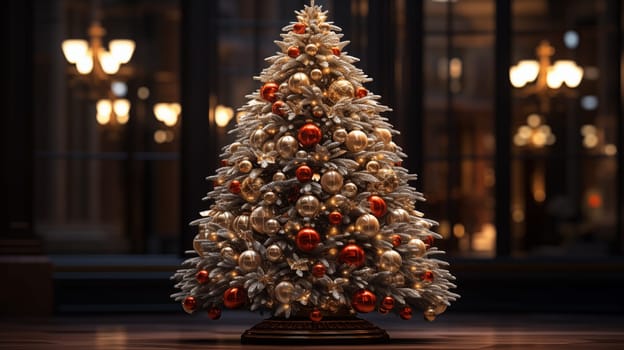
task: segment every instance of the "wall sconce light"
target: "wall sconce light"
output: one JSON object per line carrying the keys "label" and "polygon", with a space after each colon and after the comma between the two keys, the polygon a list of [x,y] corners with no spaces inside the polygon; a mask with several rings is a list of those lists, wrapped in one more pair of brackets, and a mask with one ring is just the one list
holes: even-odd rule
{"label": "wall sconce light", "polygon": [[125,99],[117,99],[113,100],[105,99],[99,99],[96,104],[96,119],[99,125],[115,124],[114,123],[122,125],[126,124],[129,119],[129,113],[131,105],[129,100]]}
{"label": "wall sconce light", "polygon": [[178,121],[181,110],[181,105],[178,103],[156,103],[153,108],[153,111],[156,118],[167,126],[172,127],[176,125]]}
{"label": "wall sconce light", "polygon": [[215,112],[214,116],[215,124],[219,127],[226,127],[234,116],[234,112],[232,108],[225,106],[221,105],[217,105],[215,108]]}
{"label": "wall sconce light", "polygon": [[556,142],[556,138],[548,124],[542,124],[542,118],[537,114],[532,114],[527,117],[527,124],[519,127],[514,137],[514,144],[519,147],[526,146],[537,148],[542,148],[548,145],[552,145]]}
{"label": "wall sconce light", "polygon": [[110,41],[108,51],[103,45],[102,38],[106,34],[106,30],[102,27],[98,21],[93,21],[88,30],[89,40],[73,39],[67,39],[62,42],[62,50],[67,61],[72,64],[75,64],[77,71],[82,75],[86,75],[92,72],[100,79],[106,79],[108,75],[114,75],[119,71],[120,65],[129,62],[135,50],[135,41],[126,39],[118,39]]}

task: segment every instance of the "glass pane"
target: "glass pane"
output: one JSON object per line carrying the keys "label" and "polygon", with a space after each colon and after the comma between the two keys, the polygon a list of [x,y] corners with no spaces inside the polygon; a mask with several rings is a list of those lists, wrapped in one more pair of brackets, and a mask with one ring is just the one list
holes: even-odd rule
{"label": "glass pane", "polygon": [[513,252],[517,255],[606,255],[610,253],[609,245],[616,239],[616,193],[617,117],[616,112],[619,101],[609,92],[620,83],[619,78],[609,74],[619,62],[612,30],[618,15],[614,10],[617,1],[545,1],[514,0],[513,5],[514,17],[511,80],[514,87],[512,110],[512,210]]}

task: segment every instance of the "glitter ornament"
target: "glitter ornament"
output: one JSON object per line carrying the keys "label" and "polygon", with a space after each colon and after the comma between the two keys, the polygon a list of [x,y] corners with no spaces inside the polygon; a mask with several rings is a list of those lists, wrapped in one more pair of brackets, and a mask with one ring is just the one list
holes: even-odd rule
{"label": "glitter ornament", "polygon": [[296,243],[298,249],[305,252],[309,252],[315,249],[320,242],[320,235],[316,230],[312,228],[307,227],[300,230],[297,234],[295,243]]}
{"label": "glitter ornament", "polygon": [[297,137],[299,142],[305,147],[309,147],[313,146],[317,144],[321,141],[322,137],[322,133],[320,128],[316,125],[312,123],[308,123],[299,128]]}
{"label": "glitter ornament", "polygon": [[264,99],[268,101],[273,102],[277,99],[276,92],[278,91],[279,87],[276,83],[270,82],[268,82],[263,85],[260,90],[260,96]]}
{"label": "glitter ornament", "polygon": [[341,143],[345,142],[348,134],[346,130],[342,128],[339,128],[333,131],[332,137],[333,141]]}
{"label": "glitter ornament", "polygon": [[407,244],[410,249],[410,253],[411,252],[417,257],[423,257],[427,250],[426,244],[421,240],[416,238],[415,239],[411,239]]}
{"label": "glitter ornament", "polygon": [[352,98],[355,92],[352,84],[348,80],[340,79],[335,81],[329,86],[328,91],[328,96],[331,101],[335,103],[339,101],[340,99],[345,98]]}
{"label": "glitter ornament", "polygon": [[307,182],[311,180],[313,175],[313,171],[312,170],[309,166],[305,165],[301,165],[296,169],[295,174],[296,178],[301,182]]}
{"label": "glitter ornament", "polygon": [[312,275],[317,278],[321,278],[321,277],[325,276],[327,270],[325,265],[321,263],[317,263],[313,265],[312,270]]}
{"label": "glitter ornament", "polygon": [[348,149],[352,152],[358,152],[363,150],[367,147],[368,143],[368,139],[365,133],[359,130],[354,130],[349,132],[346,138],[345,143]]}
{"label": "glitter ornament", "polygon": [[379,218],[383,216],[386,212],[387,211],[387,207],[384,199],[378,196],[374,195],[373,195],[368,198],[368,199],[370,210],[373,215]]}
{"label": "glitter ornament", "polygon": [[410,217],[409,213],[405,210],[401,208],[397,208],[390,211],[389,212],[385,219],[388,224],[400,223],[403,222],[409,222],[410,218]]}
{"label": "glitter ornament", "polygon": [[314,56],[317,54],[318,50],[318,46],[314,44],[308,44],[307,46],[306,44],[305,50],[306,54],[311,55],[309,56]]}
{"label": "glitter ornament", "polygon": [[274,216],[273,210],[271,208],[263,206],[258,206],[251,212],[249,221],[252,227],[256,232],[261,233],[265,233],[268,231],[266,225],[267,221],[273,218]]}
{"label": "glitter ornament", "polygon": [[343,176],[338,172],[334,170],[331,170],[324,173],[321,177],[320,182],[323,190],[328,193],[333,194],[338,193],[341,189],[343,185]]}
{"label": "glitter ornament", "polygon": [[231,287],[224,292],[223,299],[224,306],[231,309],[237,308],[245,304],[247,298],[246,293],[242,288],[236,287]]}
{"label": "glitter ornament", "polygon": [[244,179],[241,186],[241,190],[240,194],[247,202],[254,203],[258,200],[261,194],[260,190],[264,183],[262,179],[258,177],[254,178],[248,177]]}
{"label": "glitter ornament", "polygon": [[339,212],[337,211],[333,211],[328,215],[328,219],[331,225],[337,225],[341,223],[343,218],[342,214]]}
{"label": "glitter ornament", "polygon": [[200,270],[196,273],[195,277],[197,281],[199,284],[203,284],[207,282],[209,279],[209,272],[206,270]]}
{"label": "glitter ornament", "polygon": [[392,272],[398,272],[402,264],[402,260],[401,255],[397,252],[393,250],[388,250],[381,255],[379,261],[379,266],[381,270]]}
{"label": "glitter ornament", "polygon": [[207,313],[209,318],[212,320],[218,320],[221,316],[222,312],[220,308],[215,307],[211,307],[208,311]]}
{"label": "glitter ornament", "polygon": [[399,313],[400,317],[404,320],[410,320],[412,317],[412,308],[407,306],[406,306],[402,308]]}
{"label": "glitter ornament", "polygon": [[382,307],[388,310],[392,310],[394,308],[395,302],[394,298],[390,296],[387,296],[382,299],[381,304]]}
{"label": "glitter ornament", "polygon": [[244,160],[238,163],[238,167],[239,171],[243,173],[247,173],[251,171],[253,168],[253,164],[248,160]]}
{"label": "glitter ornament", "polygon": [[292,46],[288,48],[287,53],[291,58],[296,58],[300,55],[300,51],[298,47]]}
{"label": "glitter ornament", "polygon": [[313,195],[305,195],[300,197],[297,201],[295,206],[300,216],[307,217],[314,217],[319,211],[320,207],[320,203],[318,199]]}
{"label": "glitter ornament", "polygon": [[356,225],[356,230],[361,232],[365,234],[370,237],[374,236],[378,232],[380,227],[379,222],[376,217],[370,214],[365,214],[357,218],[355,225]]}
{"label": "glitter ornament", "polygon": [[339,256],[339,261],[350,266],[359,267],[363,265],[366,259],[364,250],[359,246],[355,244],[348,244],[340,251]]}
{"label": "glitter ornament", "polygon": [[275,298],[278,301],[283,304],[289,304],[294,298],[294,293],[295,289],[293,283],[286,281],[282,281],[276,285],[274,290]]}
{"label": "glitter ornament", "polygon": [[375,310],[376,298],[375,294],[368,290],[359,290],[353,295],[352,300],[352,305],[355,310],[361,313],[367,313]]}
{"label": "glitter ornament", "polygon": [[319,322],[321,321],[323,317],[321,311],[317,309],[315,309],[310,313],[309,317],[311,321],[315,322]]}
{"label": "glitter ornament", "polygon": [[276,149],[280,156],[287,159],[292,158],[298,150],[298,141],[292,135],[286,135],[279,138],[276,144]]}
{"label": "glitter ornament", "polygon": [[322,71],[319,69],[312,69],[310,73],[310,77],[311,79],[316,81],[321,79],[322,77]]}
{"label": "glitter ornament", "polygon": [[303,23],[295,23],[293,26],[293,32],[297,34],[304,34],[306,30],[306,25]]}
{"label": "glitter ornament", "polygon": [[362,87],[358,87],[355,91],[355,96],[358,98],[362,98],[368,95],[368,90]]}
{"label": "glitter ornament", "polygon": [[272,106],[272,113],[283,117],[284,116],[287,114],[284,110],[284,108],[286,105],[283,101],[279,100],[275,102],[274,102]]}
{"label": "glitter ornament", "polygon": [[303,87],[308,86],[310,85],[310,81],[308,77],[305,73],[301,72],[299,72],[294,74],[289,78],[288,82],[288,86],[291,91],[295,93],[302,93],[303,91]]}
{"label": "glitter ornament", "polygon": [[238,266],[245,272],[249,272],[254,271],[257,269],[261,262],[261,257],[256,251],[252,250],[247,250],[242,253],[239,256],[238,262]]}
{"label": "glitter ornament", "polygon": [[197,308],[197,302],[194,296],[188,296],[183,300],[182,304],[184,311],[190,314],[194,312]]}
{"label": "glitter ornament", "polygon": [[399,180],[394,170],[390,169],[381,169],[375,174],[380,181],[377,185],[378,189],[387,193],[395,191],[399,185]]}
{"label": "glitter ornament", "polygon": [[232,228],[235,232],[240,233],[249,230],[250,226],[249,225],[249,216],[244,214],[241,214],[234,219],[232,224]]}
{"label": "glitter ornament", "polygon": [[274,244],[267,247],[266,252],[266,259],[272,262],[276,262],[279,261],[282,257],[283,252],[282,251],[282,250],[278,245]]}
{"label": "glitter ornament", "polygon": [[436,317],[436,315],[435,310],[431,308],[427,308],[423,313],[424,319],[430,322],[434,321]]}
{"label": "glitter ornament", "polygon": [[239,194],[241,191],[241,184],[239,180],[232,180],[228,186],[228,190],[232,193],[235,194]]}

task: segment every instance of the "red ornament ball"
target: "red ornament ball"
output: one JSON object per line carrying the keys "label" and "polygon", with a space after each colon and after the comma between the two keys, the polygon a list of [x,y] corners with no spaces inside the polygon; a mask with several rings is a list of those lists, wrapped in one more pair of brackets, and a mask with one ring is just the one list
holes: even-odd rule
{"label": "red ornament ball", "polygon": [[262,98],[268,101],[273,102],[277,99],[276,92],[278,91],[279,87],[276,83],[270,82],[268,82],[263,85],[260,90],[260,94]]}
{"label": "red ornament ball", "polygon": [[237,180],[232,180],[229,185],[228,188],[229,191],[234,194],[239,194],[241,191],[241,182]]}
{"label": "red ornament ball", "polygon": [[376,298],[375,294],[368,290],[358,290],[353,296],[352,299],[352,305],[356,311],[363,313],[367,313],[375,310]]}
{"label": "red ornament ball", "polygon": [[223,298],[224,306],[231,309],[237,308],[245,304],[247,298],[246,293],[242,288],[236,287],[231,287],[224,292]]}
{"label": "red ornament ball", "polygon": [[400,317],[405,320],[408,320],[412,318],[412,311],[411,307],[406,306],[402,308],[399,313]]}
{"label": "red ornament ball", "polygon": [[343,248],[339,254],[339,260],[343,263],[352,266],[358,267],[363,265],[365,261],[365,253],[363,249],[359,246],[355,244],[348,244]]}
{"label": "red ornament ball", "polygon": [[208,317],[213,320],[216,320],[220,318],[222,313],[221,309],[216,307],[213,307],[208,310]]}
{"label": "red ornament ball", "polygon": [[319,322],[322,320],[323,316],[320,310],[316,309],[315,309],[310,313],[309,317],[311,321],[315,322]]}
{"label": "red ornament ball", "polygon": [[387,211],[387,206],[384,199],[379,196],[375,195],[371,195],[368,199],[370,209],[372,214],[378,218],[383,216]]}
{"label": "red ornament ball", "polygon": [[401,245],[402,241],[401,237],[399,235],[395,234],[391,236],[391,242],[394,247],[397,247]]}
{"label": "red ornament ball", "polygon": [[272,106],[272,113],[273,113],[282,117],[286,115],[286,113],[283,109],[283,108],[285,105],[285,103],[283,101],[279,100],[277,101],[275,101]]}
{"label": "red ornament ball", "polygon": [[338,211],[332,211],[328,216],[328,217],[330,224],[335,225],[337,225],[341,223],[343,218],[342,214]]}
{"label": "red ornament ball", "polygon": [[296,169],[295,174],[297,179],[301,182],[307,182],[311,180],[313,176],[313,172],[311,168],[309,166],[305,165],[301,165]]}
{"label": "red ornament ball", "polygon": [[293,32],[297,34],[304,34],[306,29],[306,25],[303,23],[295,23],[293,26]]}
{"label": "red ornament ball", "polygon": [[434,237],[431,235],[429,235],[424,238],[422,238],[422,241],[426,244],[427,248],[431,247],[434,242]]}
{"label": "red ornament ball", "polygon": [[312,268],[312,275],[317,278],[319,278],[323,277],[326,273],[326,268],[324,264],[320,263],[316,263]]}
{"label": "red ornament ball", "polygon": [[391,311],[382,307],[379,307],[378,310],[380,314],[384,315],[389,313]]}
{"label": "red ornament ball", "polygon": [[322,135],[321,129],[316,125],[312,123],[308,123],[299,128],[298,134],[298,139],[301,144],[305,147],[309,147],[313,146],[317,144],[321,141]]}
{"label": "red ornament ball", "polygon": [[388,310],[392,310],[394,307],[395,302],[394,298],[390,296],[387,296],[383,298],[381,304],[382,307]]}
{"label": "red ornament ball", "polygon": [[287,53],[291,58],[295,58],[299,56],[300,55],[300,51],[298,47],[292,46],[290,48],[289,46]]}
{"label": "red ornament ball", "polygon": [[197,308],[197,300],[192,296],[188,296],[183,300],[182,304],[184,311],[190,314],[194,312]]}
{"label": "red ornament ball", "polygon": [[228,160],[226,159],[222,159],[221,161],[221,165],[224,166],[228,166]]}
{"label": "red ornament ball", "polygon": [[428,282],[432,282],[434,278],[433,272],[431,271],[426,271],[422,273],[421,273],[419,277],[421,281]]}
{"label": "red ornament ball", "polygon": [[362,87],[358,87],[355,92],[356,97],[358,98],[362,98],[368,95],[368,90]]}
{"label": "red ornament ball", "polygon": [[308,227],[300,229],[296,236],[296,245],[300,250],[305,252],[309,252],[315,249],[321,240],[319,233],[315,229]]}
{"label": "red ornament ball", "polygon": [[209,272],[206,270],[201,270],[196,273],[196,276],[195,276],[198,283],[202,284],[206,283],[209,279]]}
{"label": "red ornament ball", "polygon": [[340,48],[335,46],[331,48],[332,53],[336,56],[340,56],[341,52]]}

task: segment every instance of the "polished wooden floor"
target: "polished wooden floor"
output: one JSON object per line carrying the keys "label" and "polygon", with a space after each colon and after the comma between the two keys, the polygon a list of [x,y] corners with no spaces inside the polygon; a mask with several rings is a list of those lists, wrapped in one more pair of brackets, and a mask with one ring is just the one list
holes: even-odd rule
{"label": "polished wooden floor", "polygon": [[[375,316],[365,318],[387,330],[391,338],[390,343],[382,345],[335,345],[322,347],[304,346],[304,348],[357,349],[557,349],[573,350],[579,349],[624,349],[624,317],[617,315],[560,315],[486,314],[478,315],[447,312],[435,322],[427,323],[419,319],[404,322],[393,316]],[[134,349],[264,349],[287,348],[287,346],[240,345],[240,334],[245,330],[262,319],[259,315],[244,312],[228,312],[218,321],[212,321],[202,315],[189,316],[180,314],[81,316],[23,320],[4,318],[0,321],[0,349],[102,349],[111,350]]]}

